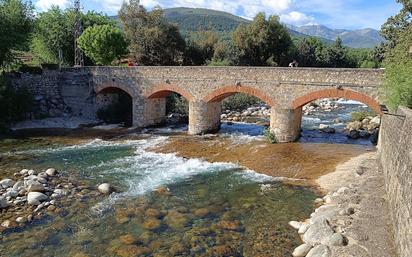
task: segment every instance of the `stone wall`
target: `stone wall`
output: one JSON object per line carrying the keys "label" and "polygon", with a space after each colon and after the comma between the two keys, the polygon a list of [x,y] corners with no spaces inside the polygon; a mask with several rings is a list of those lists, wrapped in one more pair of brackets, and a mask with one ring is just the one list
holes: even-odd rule
{"label": "stone wall", "polygon": [[385,177],[387,194],[392,218],[394,226],[395,240],[399,257],[408,257],[412,256],[412,110],[401,106],[396,113],[402,116],[383,115],[379,143],[379,152],[382,169]]}

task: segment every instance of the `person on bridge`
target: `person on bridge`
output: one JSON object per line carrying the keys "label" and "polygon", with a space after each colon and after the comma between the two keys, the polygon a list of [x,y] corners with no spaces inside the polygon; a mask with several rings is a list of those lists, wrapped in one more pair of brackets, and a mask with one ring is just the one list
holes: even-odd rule
{"label": "person on bridge", "polygon": [[298,62],[296,60],[292,60],[294,61],[290,63],[289,66],[290,67],[298,67]]}

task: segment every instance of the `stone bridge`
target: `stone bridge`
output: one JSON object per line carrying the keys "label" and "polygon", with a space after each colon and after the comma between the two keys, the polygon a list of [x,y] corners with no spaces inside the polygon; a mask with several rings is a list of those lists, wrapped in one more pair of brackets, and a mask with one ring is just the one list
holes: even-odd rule
{"label": "stone bridge", "polygon": [[84,92],[84,101],[91,96],[97,96],[106,94],[113,90],[122,90],[131,96],[133,103],[133,126],[144,127],[159,124],[165,120],[166,104],[165,97],[172,92],[177,92],[189,101],[189,134],[198,134],[216,131],[220,128],[221,100],[235,93],[244,93],[258,97],[271,107],[271,120],[270,125],[279,142],[291,142],[299,138],[302,113],[302,107],[309,102],[322,98],[342,98],[359,101],[367,105],[375,111],[380,114],[379,88],[383,82],[383,70],[369,69],[292,68],[248,67],[86,67],[84,68],[73,68],[64,70],[62,92],[63,97],[72,109],[83,108],[79,101],[79,93],[78,88],[87,86],[90,92]]}

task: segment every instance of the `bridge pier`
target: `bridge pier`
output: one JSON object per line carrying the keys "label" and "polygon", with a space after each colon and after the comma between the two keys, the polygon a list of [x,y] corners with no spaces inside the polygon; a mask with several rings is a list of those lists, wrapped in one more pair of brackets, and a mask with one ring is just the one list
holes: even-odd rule
{"label": "bridge pier", "polygon": [[189,129],[188,133],[192,135],[204,134],[205,133],[218,131],[220,128],[221,104],[221,102],[211,102],[207,103],[203,101],[190,101],[189,104]]}
{"label": "bridge pier", "polygon": [[275,107],[271,107],[271,117],[270,124],[271,130],[275,135],[277,139],[277,142],[282,143],[293,142],[300,138],[301,125],[302,113],[302,108],[290,109],[279,109]]}
{"label": "bridge pier", "polygon": [[166,119],[166,98],[155,98],[151,99],[145,99],[144,102],[144,114],[145,126],[149,126],[160,125],[164,123]]}

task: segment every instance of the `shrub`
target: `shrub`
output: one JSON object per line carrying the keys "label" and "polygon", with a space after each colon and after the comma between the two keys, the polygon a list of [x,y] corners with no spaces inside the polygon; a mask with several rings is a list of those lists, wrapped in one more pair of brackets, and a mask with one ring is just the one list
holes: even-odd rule
{"label": "shrub", "polygon": [[251,105],[255,105],[263,102],[258,98],[245,94],[241,93],[237,93],[223,100],[223,104],[222,106],[223,110],[235,110],[240,111],[245,109],[251,106]]}
{"label": "shrub", "polygon": [[352,122],[353,121],[361,121],[365,119],[366,117],[371,116],[375,116],[376,114],[374,112],[370,111],[362,111],[360,112],[355,112],[351,113]]}
{"label": "shrub", "polygon": [[188,116],[189,112],[189,104],[187,100],[183,97],[176,93],[171,93],[166,99],[166,112],[167,114],[176,113],[186,116]]}
{"label": "shrub", "polygon": [[33,102],[33,96],[25,86],[17,90],[13,88],[7,79],[2,75],[0,75],[0,130],[6,130],[9,125],[14,122],[20,121],[28,117],[27,115],[31,110]]}
{"label": "shrub", "polygon": [[276,136],[274,132],[269,128],[271,127],[269,127],[264,130],[264,135],[268,141],[272,144],[276,144],[277,142]]}

